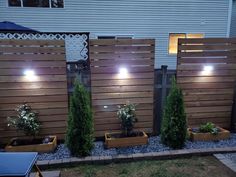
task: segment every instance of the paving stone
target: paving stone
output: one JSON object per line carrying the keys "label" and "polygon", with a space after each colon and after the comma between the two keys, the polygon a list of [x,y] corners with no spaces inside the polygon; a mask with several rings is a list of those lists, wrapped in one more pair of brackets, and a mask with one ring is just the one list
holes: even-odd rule
{"label": "paving stone", "polygon": [[214,154],[214,155],[217,159],[222,160],[226,158],[226,157],[221,154]]}
{"label": "paving stone", "polygon": [[236,164],[234,162],[227,158],[222,154],[214,154],[215,157],[222,163],[233,171],[236,172]]}

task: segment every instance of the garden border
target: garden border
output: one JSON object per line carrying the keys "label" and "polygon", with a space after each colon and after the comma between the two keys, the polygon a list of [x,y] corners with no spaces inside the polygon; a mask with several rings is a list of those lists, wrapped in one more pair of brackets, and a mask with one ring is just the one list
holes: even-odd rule
{"label": "garden border", "polygon": [[124,154],[113,156],[90,156],[82,158],[73,157],[69,158],[60,159],[54,160],[49,160],[37,161],[37,165],[42,169],[46,169],[52,167],[61,167],[70,165],[71,166],[81,164],[104,164],[115,163],[126,162],[130,162],[138,160],[160,160],[178,158],[182,157],[199,156],[204,156],[211,155],[219,153],[227,153],[236,152],[236,147],[226,147],[224,148],[215,148],[195,149],[173,150],[169,151],[159,152],[139,153],[133,154]]}

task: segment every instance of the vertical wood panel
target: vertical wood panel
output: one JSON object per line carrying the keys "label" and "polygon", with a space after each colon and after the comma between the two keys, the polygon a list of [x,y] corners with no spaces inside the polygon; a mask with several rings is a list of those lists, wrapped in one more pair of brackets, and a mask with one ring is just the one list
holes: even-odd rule
{"label": "vertical wood panel", "polygon": [[[66,130],[66,122],[68,114],[67,80],[66,77],[66,64],[64,46],[64,41],[55,40],[57,41],[35,40],[1,40],[0,43],[0,136],[1,140],[6,140],[12,137],[19,136],[25,136],[21,133],[17,133],[15,129],[8,127],[6,120],[8,116],[16,115],[15,108],[20,104],[27,102],[33,109],[39,113],[39,120],[42,125],[40,135],[57,135],[63,138]],[[35,80],[29,80],[24,76],[24,72],[27,68],[35,71],[36,76]]]}
{"label": "vertical wood panel", "polygon": [[[226,128],[230,128],[231,114],[228,113],[232,110],[233,97],[236,77],[236,64],[235,66],[236,59],[236,38],[207,38],[203,39],[179,39],[177,61],[178,64],[177,69],[177,83],[182,89],[184,94],[185,104],[189,127],[199,126],[202,123],[210,121],[218,125],[222,125]],[[205,67],[210,67],[210,71]]]}
{"label": "vertical wood panel", "polygon": [[[91,80],[92,102],[94,113],[95,136],[103,136],[106,131],[120,131],[121,126],[116,114],[118,107],[116,106],[128,103],[128,102],[138,104],[137,111],[138,122],[135,126],[136,129],[152,132],[153,126],[153,100],[154,78],[154,56],[155,40],[149,39],[122,39],[118,40],[108,39],[100,39],[96,40],[90,40],[90,54]],[[128,74],[126,78],[121,78],[119,74],[119,69],[123,67],[127,68]]]}

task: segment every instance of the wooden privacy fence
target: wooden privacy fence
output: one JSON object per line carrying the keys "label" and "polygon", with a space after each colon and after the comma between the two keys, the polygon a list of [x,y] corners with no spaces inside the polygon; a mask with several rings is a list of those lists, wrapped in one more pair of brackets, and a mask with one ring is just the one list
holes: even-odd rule
{"label": "wooden privacy fence", "polygon": [[[154,71],[154,55],[155,41],[151,39],[122,39],[118,40],[112,39],[98,39],[94,40],[90,40],[90,54],[91,76],[91,83],[92,103],[94,116],[95,132],[95,136],[104,136],[104,133],[110,131],[120,131],[120,120],[118,120],[116,113],[119,105],[125,104],[128,102],[138,104],[137,111],[138,123],[136,123],[135,128],[149,132],[152,132],[153,126],[153,105]],[[119,68],[126,68],[129,72],[123,79],[119,73]]]}
{"label": "wooden privacy fence", "polygon": [[[7,116],[11,116],[16,115],[14,109],[20,104],[27,102],[33,109],[39,113],[39,120],[42,124],[41,135],[57,135],[61,138],[63,138],[66,128],[66,122],[68,114],[67,82],[66,79],[66,64],[64,50],[64,41],[54,40],[47,41],[45,40],[0,40],[0,139],[5,140],[10,137],[19,136],[23,136],[22,132],[17,132],[13,129],[9,128],[6,121]],[[24,71],[28,69],[35,71],[36,76],[29,78],[24,75]]]}
{"label": "wooden privacy fence", "polygon": [[185,104],[189,126],[193,127],[210,121],[218,125],[226,128],[230,127],[232,103],[236,77],[236,38],[207,38],[205,39],[179,39],[178,49],[177,84],[183,89]]}

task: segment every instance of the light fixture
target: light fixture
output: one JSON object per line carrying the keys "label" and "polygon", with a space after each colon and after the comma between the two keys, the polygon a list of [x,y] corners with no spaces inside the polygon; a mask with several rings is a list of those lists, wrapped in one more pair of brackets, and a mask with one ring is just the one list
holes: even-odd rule
{"label": "light fixture", "polygon": [[120,79],[124,79],[127,78],[128,74],[128,69],[123,67],[122,67],[120,68],[119,69],[119,77]]}
{"label": "light fixture", "polygon": [[30,69],[26,69],[25,71],[24,69],[24,73],[23,71],[24,75],[28,81],[36,81],[37,79],[37,77],[34,70]]}
{"label": "light fixture", "polygon": [[201,75],[205,75],[206,76],[211,75],[213,70],[214,70],[214,67],[211,65],[205,65],[203,68],[202,72],[201,70]]}
{"label": "light fixture", "polygon": [[206,72],[210,72],[213,71],[214,67],[213,69],[213,66],[209,65],[205,65],[207,66],[204,66],[203,70]]}

